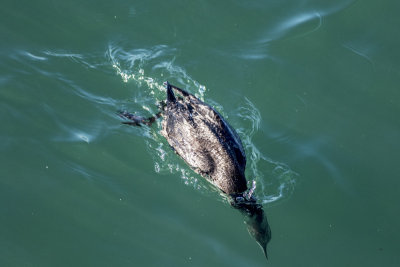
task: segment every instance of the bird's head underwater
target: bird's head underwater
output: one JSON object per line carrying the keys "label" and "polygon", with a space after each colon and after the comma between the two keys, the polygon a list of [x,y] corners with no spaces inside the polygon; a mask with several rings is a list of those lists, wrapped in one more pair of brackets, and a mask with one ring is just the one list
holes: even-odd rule
{"label": "bird's head underwater", "polygon": [[[230,195],[230,204],[235,208],[239,210],[244,216],[248,231],[251,235],[261,247],[267,259],[268,259],[267,249],[267,245],[271,239],[271,230],[265,213],[261,204],[257,203],[256,199],[252,193],[252,188],[247,192]],[[253,187],[254,189],[254,182]]]}

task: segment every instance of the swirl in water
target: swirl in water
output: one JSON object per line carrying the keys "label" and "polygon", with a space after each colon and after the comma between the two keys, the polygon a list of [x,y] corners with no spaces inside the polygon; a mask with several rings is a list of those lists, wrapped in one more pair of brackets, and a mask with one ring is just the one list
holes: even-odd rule
{"label": "swirl in water", "polygon": [[[252,142],[252,138],[259,128],[261,116],[258,110],[250,100],[244,97],[245,102],[238,108],[237,113],[241,120],[240,125],[237,130],[241,138],[246,150],[246,154],[248,158],[247,167],[247,176],[249,180],[253,178],[257,185],[255,189],[256,195],[262,204],[270,203],[289,196],[293,190],[296,174],[289,167],[282,163],[277,162],[270,159],[257,149],[256,145]],[[242,126],[246,124],[246,128]]]}
{"label": "swirl in water", "polygon": [[[183,88],[187,89],[203,100],[206,87],[197,82],[186,73],[184,69],[174,64],[174,50],[166,46],[156,46],[151,49],[135,49],[128,51],[114,45],[109,45],[107,56],[116,72],[127,83],[132,81],[140,90],[154,98],[154,103],[147,104],[146,98],[134,100],[142,106],[142,111],[136,110],[144,116],[150,115],[157,112],[157,103],[166,98],[164,80],[177,80]],[[246,175],[249,180],[249,195],[254,193],[262,204],[274,202],[289,196],[293,190],[296,174],[284,164],[273,161],[260,152],[252,141],[252,137],[258,130],[261,119],[259,111],[249,99],[245,98],[234,114],[239,114],[234,123],[236,129],[241,138],[248,157]],[[157,173],[170,173],[179,174],[186,184],[205,192],[219,192],[205,180],[192,171],[175,155],[159,132],[161,128],[161,121],[159,120],[155,130],[144,127],[132,129],[136,131],[141,131],[141,135],[145,136],[148,147],[154,159],[154,168]],[[221,105],[212,101],[206,100],[213,106],[224,115],[225,113]]]}

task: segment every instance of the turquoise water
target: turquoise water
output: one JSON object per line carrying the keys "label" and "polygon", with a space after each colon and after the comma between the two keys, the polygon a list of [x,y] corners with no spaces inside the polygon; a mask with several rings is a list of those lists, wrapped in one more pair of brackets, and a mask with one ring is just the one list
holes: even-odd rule
{"label": "turquoise water", "polygon": [[[0,10],[0,114],[1,119],[0,212],[0,266],[399,266],[400,219],[399,203],[400,113],[400,52],[398,1],[245,1],[122,1],[4,1]],[[246,148],[248,160],[246,175],[250,183],[256,182],[255,194],[264,207],[272,230],[272,239],[268,247],[269,260],[266,261],[260,248],[248,233],[241,214],[232,208],[218,191],[193,172],[170,149],[160,134],[161,122],[151,127],[132,128],[122,124],[115,111],[123,109],[147,116],[157,112],[157,102],[165,98],[164,80],[188,90],[216,108],[238,132]]]}

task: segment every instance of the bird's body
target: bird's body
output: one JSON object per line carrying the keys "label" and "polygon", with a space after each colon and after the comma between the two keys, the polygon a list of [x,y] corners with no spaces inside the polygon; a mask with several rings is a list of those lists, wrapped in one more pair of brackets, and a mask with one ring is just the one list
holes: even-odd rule
{"label": "bird's body", "polygon": [[[245,176],[246,156],[240,139],[235,131],[224,119],[220,114],[211,107],[193,95],[183,90],[168,84],[167,89],[168,98],[164,112],[163,128],[162,134],[167,140],[170,145],[175,151],[194,171],[206,178],[224,192],[229,194],[241,193],[248,189]],[[177,91],[183,97],[175,97],[173,90]]]}

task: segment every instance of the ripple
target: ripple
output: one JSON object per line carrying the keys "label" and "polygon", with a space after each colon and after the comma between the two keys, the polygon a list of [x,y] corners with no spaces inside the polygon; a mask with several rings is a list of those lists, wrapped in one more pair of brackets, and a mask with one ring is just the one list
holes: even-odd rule
{"label": "ripple", "polygon": [[[146,49],[141,48],[125,49],[120,45],[113,43],[108,46],[106,57],[117,74],[124,83],[132,83],[148,96],[154,97],[157,102],[165,99],[165,89],[163,84],[165,80],[177,81],[180,85],[204,100],[206,88],[188,74],[183,67],[175,64],[176,49],[163,45],[159,45]],[[255,181],[256,187],[255,193],[262,204],[279,201],[290,196],[294,186],[296,173],[284,164],[271,160],[258,150],[252,139],[259,129],[261,121],[261,116],[259,111],[248,98],[243,99],[238,110],[233,111],[236,129],[241,137],[248,156],[247,176],[251,178],[249,186]],[[160,174],[172,174],[180,176],[184,183],[205,194],[220,194],[220,191],[203,178],[191,170],[172,150],[165,139],[160,133],[162,121],[158,120],[154,130],[146,126],[130,129],[144,138],[154,162],[154,171]],[[147,100],[138,98],[134,101],[142,106],[142,110],[136,110],[139,114],[155,112],[154,107],[148,106]],[[229,112],[225,112],[222,105],[212,100],[206,101],[216,108],[223,116],[228,117]]]}
{"label": "ripple", "polygon": [[370,55],[371,54],[372,54],[371,50],[374,50],[370,47],[365,47],[365,44],[361,45],[348,42],[349,43],[342,44],[342,46],[358,56],[362,57],[364,59],[370,63],[373,68],[375,67],[375,64]]}
{"label": "ripple", "polygon": [[253,40],[241,45],[241,47],[234,53],[240,58],[252,60],[270,59],[276,61],[279,59],[273,57],[269,51],[269,48],[272,43],[283,40],[287,40],[297,38],[301,38],[314,33],[321,29],[324,23],[324,18],[340,11],[346,8],[356,1],[354,0],[346,0],[348,1],[338,2],[331,6],[320,8],[305,9],[302,5],[304,3],[299,3],[299,7],[295,6],[293,11],[289,10],[285,12],[288,14],[282,14],[280,19],[275,22],[266,26],[266,29],[256,35]]}
{"label": "ripple", "polygon": [[30,59],[34,60],[35,61],[44,61],[48,60],[47,58],[42,56],[38,56],[26,51],[22,51],[21,54],[22,54],[29,58]]}
{"label": "ripple", "polygon": [[150,48],[137,48],[127,49],[123,47],[123,44],[110,43],[106,52],[106,56],[111,64],[112,67],[125,83],[132,82],[149,94],[153,95],[159,102],[165,98],[165,88],[163,84],[166,80],[175,81],[184,87],[194,91],[194,94],[202,99],[207,88],[195,80],[181,67],[175,63],[176,48],[172,48],[165,45],[156,45]]}
{"label": "ripple", "polygon": [[104,125],[102,125],[97,122],[92,125],[87,125],[84,130],[82,127],[81,129],[76,126],[64,121],[60,119],[55,115],[53,111],[50,111],[48,105],[45,109],[48,115],[52,118],[54,122],[57,126],[59,130],[53,134],[52,140],[56,142],[73,142],[71,143],[80,142],[84,142],[88,144],[93,141],[102,134],[104,129]]}
{"label": "ripple", "polygon": [[314,11],[312,12],[308,12],[297,14],[288,18],[284,20],[274,27],[273,31],[269,33],[267,38],[258,40],[261,43],[267,43],[272,40],[276,40],[288,35],[289,33],[294,31],[297,27],[306,26],[309,22],[309,26],[301,30],[300,33],[295,35],[295,37],[302,37],[306,35],[310,34],[316,31],[321,27],[322,23],[322,17],[320,13]]}
{"label": "ripple", "polygon": [[[240,125],[237,129],[246,150],[247,159],[247,166],[246,175],[250,180],[250,176],[256,183],[256,189],[255,191],[258,199],[264,204],[275,202],[282,199],[288,198],[293,192],[297,174],[284,164],[273,160],[269,158],[261,152],[253,141],[254,134],[258,132],[261,121],[261,116],[259,111],[255,106],[248,98],[244,98],[245,102],[238,109],[235,113],[238,114],[241,119]],[[249,189],[252,181],[249,181]]]}
{"label": "ripple", "polygon": [[96,69],[107,64],[103,61],[99,61],[100,55],[96,54],[92,54],[88,53],[84,54],[75,53],[67,51],[61,51],[63,50],[56,51],[44,50],[46,51],[41,52],[49,57],[64,59],[65,59],[69,60],[85,67],[85,68]]}
{"label": "ripple", "polygon": [[335,3],[335,5],[322,8],[316,8],[304,10],[296,11],[284,17],[275,25],[269,26],[270,30],[262,34],[268,37],[260,38],[255,42],[262,43],[268,43],[273,40],[276,40],[284,38],[294,38],[303,37],[307,35],[315,32],[320,29],[323,23],[323,18],[340,11],[346,8],[354,2],[354,0],[350,1],[344,1],[341,3]]}

